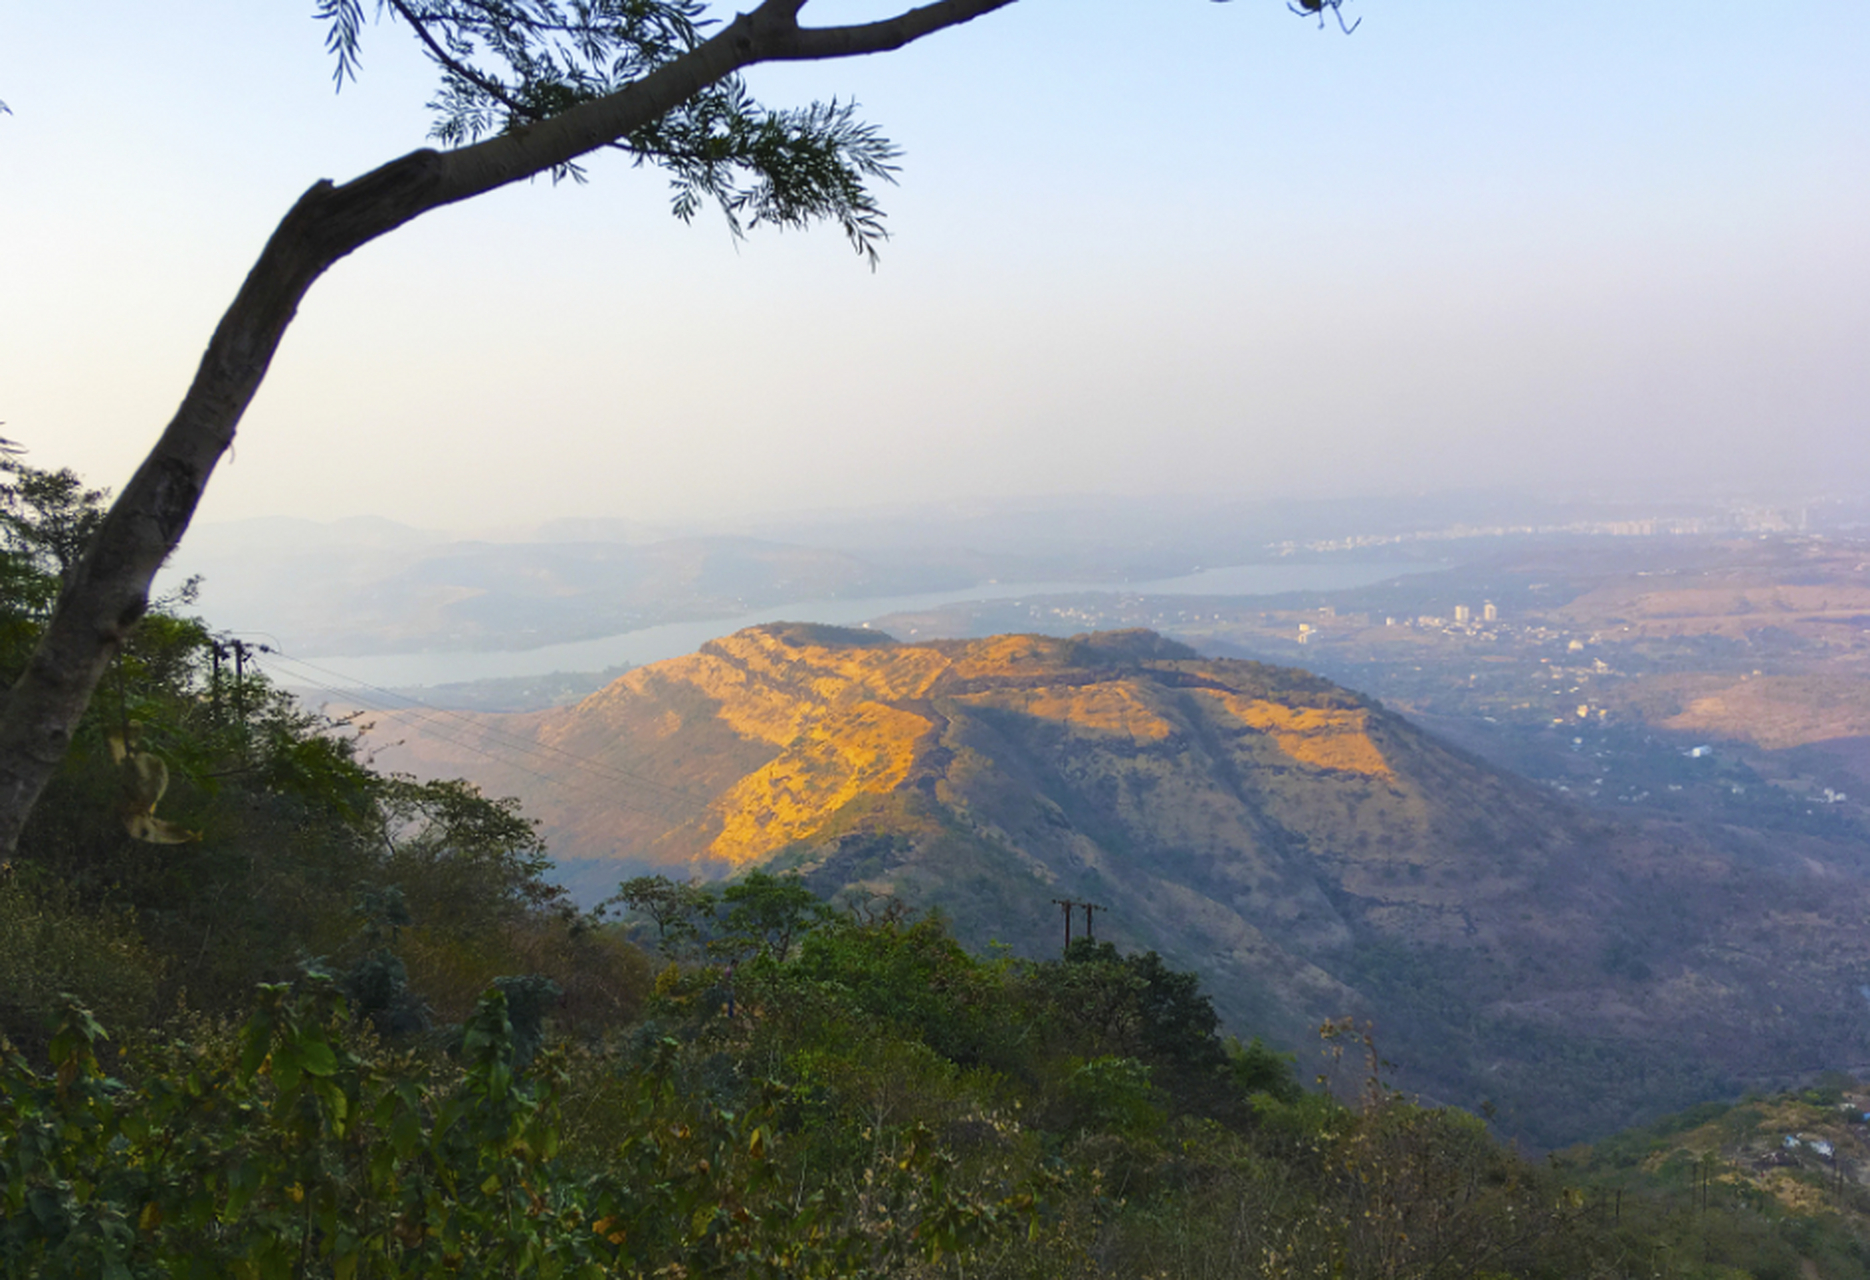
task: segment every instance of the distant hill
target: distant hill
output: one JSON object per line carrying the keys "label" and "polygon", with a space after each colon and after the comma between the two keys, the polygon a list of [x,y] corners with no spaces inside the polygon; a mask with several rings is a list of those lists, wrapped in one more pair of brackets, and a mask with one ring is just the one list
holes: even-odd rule
{"label": "distant hill", "polygon": [[1643,1241],[1652,1258],[1719,1259],[1725,1266],[1707,1275],[1862,1277],[1870,1270],[1870,1088],[1840,1073],[1797,1091],[1750,1095],[1736,1103],[1706,1103],[1594,1144],[1557,1154],[1553,1164],[1583,1192],[1589,1217],[1621,1227],[1631,1239]]}
{"label": "distant hill", "polygon": [[1199,971],[1232,1029],[1299,1047],[1324,1017],[1370,1018],[1403,1087],[1471,1107],[1492,1101],[1506,1128],[1544,1146],[1593,1137],[1690,1101],[1870,1059],[1866,876],[1826,847],[1787,840],[1713,850],[1684,828],[1618,825],[1450,748],[1370,700],[1299,670],[1203,657],[1147,631],[901,644],[877,632],[779,624],[740,632],[687,657],[638,669],[572,707],[514,717],[382,720],[383,763],[424,773],[459,772],[526,801],[574,885],[593,898],[641,870],[714,876],[757,865],[801,870],[822,890],[889,892],[948,913],[963,939],[1043,955],[1063,942],[1059,898],[1099,903],[1098,935]]}
{"label": "distant hill", "polygon": [[737,617],[784,601],[873,597],[960,588],[993,576],[993,571],[961,558],[929,563],[902,560],[882,565],[846,552],[743,537],[716,536],[631,540],[605,522],[567,520],[540,527],[519,541],[462,540],[381,520],[361,519],[324,523],[268,518],[209,527],[191,538],[164,576],[170,586],[199,574],[203,603],[223,627],[263,635],[283,650],[302,657],[432,652],[522,650],[603,637],[661,624]]}

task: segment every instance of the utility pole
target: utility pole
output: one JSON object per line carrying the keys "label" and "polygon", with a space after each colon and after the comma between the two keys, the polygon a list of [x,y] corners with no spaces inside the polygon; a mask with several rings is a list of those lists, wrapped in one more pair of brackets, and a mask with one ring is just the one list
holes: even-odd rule
{"label": "utility pole", "polygon": [[1059,906],[1064,919],[1064,941],[1065,951],[1069,952],[1072,940],[1073,912],[1081,907],[1085,914],[1085,936],[1088,940],[1095,941],[1094,917],[1096,912],[1108,910],[1106,906],[1088,901],[1083,901],[1072,899],[1052,899],[1053,904]]}
{"label": "utility pole", "polygon": [[1068,953],[1072,938],[1072,921],[1074,909],[1084,904],[1072,899],[1053,899],[1053,903],[1060,906],[1064,920],[1064,949]]}
{"label": "utility pole", "polygon": [[222,718],[222,663],[229,653],[228,647],[219,640],[211,638],[209,643],[211,658],[211,704],[214,723],[219,725]]}
{"label": "utility pole", "polygon": [[[252,645],[238,639],[232,639],[226,642],[226,648],[232,652],[234,664],[233,700],[236,720],[244,727],[246,718],[246,708],[243,684],[246,665],[250,658],[259,654],[269,654],[274,652],[272,647],[264,644]],[[218,687],[218,674],[223,651],[218,643],[214,649],[216,674]]]}
{"label": "utility pole", "polygon": [[249,649],[245,643],[235,639],[231,643],[235,664],[235,669],[233,689],[233,699],[236,721],[244,727],[246,718],[243,686],[245,665]]}

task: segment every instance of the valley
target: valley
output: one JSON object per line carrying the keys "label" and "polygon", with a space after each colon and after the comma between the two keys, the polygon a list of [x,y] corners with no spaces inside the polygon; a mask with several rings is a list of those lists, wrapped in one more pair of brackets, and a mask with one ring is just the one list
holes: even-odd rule
{"label": "valley", "polygon": [[1024,628],[1149,626],[1210,652],[1299,665],[1364,692],[1495,763],[1594,805],[1848,840],[1870,837],[1863,800],[1870,797],[1870,580],[1863,543],[1782,536],[1749,539],[1645,538],[1500,550],[1480,561],[1365,589],[1246,601],[1076,597],[1025,602],[1017,609],[985,604],[876,620],[903,635],[969,635]]}
{"label": "valley", "polygon": [[[1719,823],[1691,806],[1605,805],[1507,772],[1443,741],[1378,701],[1297,669],[1211,657],[1148,631],[900,642],[879,631],[777,624],[714,641],[696,655],[638,669],[574,706],[520,716],[453,716],[442,734],[398,713],[379,716],[380,762],[425,773],[466,772],[494,794],[519,795],[576,891],[594,897],[643,870],[712,877],[752,866],[801,872],[823,895],[888,893],[945,913],[963,941],[1041,957],[1059,945],[1058,899],[1099,904],[1098,935],[1196,970],[1231,1029],[1297,1047],[1328,1017],[1371,1019],[1401,1086],[1434,1100],[1492,1109],[1505,1129],[1538,1146],[1562,1146],[1702,1098],[1870,1061],[1862,921],[1870,915],[1864,848],[1838,805],[1835,825]],[[1569,726],[1553,758],[1604,764]],[[1522,739],[1540,747],[1549,728],[1522,714]],[[1293,609],[1254,609],[1251,624],[1271,628]],[[1435,702],[1417,715],[1462,722],[1457,709]],[[1640,760],[1682,759],[1675,748],[1648,744]],[[1419,627],[1402,643],[1440,644]],[[1563,635],[1531,640],[1572,652]]]}

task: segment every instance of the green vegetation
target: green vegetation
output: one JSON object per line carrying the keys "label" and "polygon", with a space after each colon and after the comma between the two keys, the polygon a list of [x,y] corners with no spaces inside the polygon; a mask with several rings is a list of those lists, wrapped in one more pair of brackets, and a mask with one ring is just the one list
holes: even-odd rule
{"label": "green vegetation", "polygon": [[[1850,1188],[1793,1170],[1817,1200],[1762,1196],[1737,1227],[1707,1229],[1714,1177],[1700,1131],[1740,1121],[1709,1112],[1547,1168],[1526,1162],[1468,1113],[1418,1106],[1382,1085],[1368,1032],[1327,1025],[1321,1077],[1366,1081],[1350,1103],[1307,1088],[1294,1056],[1226,1039],[1194,974],[1084,938],[1055,961],[967,951],[940,915],[918,916],[887,896],[825,903],[799,877],[756,871],[716,887],[647,876],[619,888],[630,921],[574,911],[546,881],[543,848],[517,808],[456,782],[422,784],[373,772],[346,725],[305,713],[175,602],[143,622],[0,882],[0,1272],[10,1277],[847,1277],[1490,1277],[1661,1276],[1864,1274]],[[98,498],[67,477],[33,473],[9,458],[0,537],[0,663],[19,664],[64,568],[55,535],[94,513]],[[1806,1097],[1804,1131],[1841,1127],[1847,1088]],[[848,830],[853,859],[889,836]],[[1789,1122],[1756,1107],[1756,1129]],[[1682,1217],[1684,1187],[1702,1216]]]}
{"label": "green vegetation", "polygon": [[1586,1148],[1571,1149],[1553,1158],[1556,1171],[1579,1186],[1593,1216],[1621,1233],[1642,1258],[1666,1274],[1681,1274],[1736,1275],[1775,1277],[1870,1277],[1870,1197],[1865,1188],[1870,1152],[1864,1140],[1865,1090],[1851,1080],[1830,1077],[1818,1087],[1772,1096],[1753,1095],[1738,1103],[1705,1103]]}
{"label": "green vegetation", "polygon": [[[1561,1193],[1486,1139],[1472,1120],[1379,1097],[1360,1115],[1298,1090],[1286,1072],[1263,1092],[1218,1088],[1254,1051],[1221,1052],[1185,977],[1093,949],[1035,967],[969,957],[936,921],[821,917],[788,963],[766,945],[739,968],[742,1014],[726,1016],[718,968],[669,969],[642,1019],[595,1038],[559,1037],[527,1062],[507,994],[490,993],[445,1051],[381,1038],[325,977],[263,987],[244,1027],[193,1015],[128,1038],[106,1073],[102,1029],[79,1007],[66,1010],[40,1069],[11,1052],[0,1069],[0,1193],[7,1200],[0,1257],[10,1275],[566,1275],[1149,1274],[1173,1256],[1180,1274],[1294,1274],[1399,1251],[1411,1274],[1471,1274],[1433,1260],[1467,1231],[1460,1253],[1556,1276],[1528,1247],[1579,1249]],[[1472,1192],[1460,1215],[1431,1211],[1413,1172],[1400,1168],[1374,1196],[1368,1179],[1402,1153]],[[1213,1074],[1206,1092],[1161,1087],[1198,1062]]]}
{"label": "green vegetation", "polygon": [[[1351,1106],[1300,1088],[1290,1059],[1215,1038],[1211,1012],[1190,977],[1092,943],[1040,964],[967,954],[935,920],[872,903],[868,912],[813,911],[786,958],[763,942],[734,967],[672,962],[639,1015],[569,1035],[554,1012],[534,1053],[510,988],[492,990],[449,1042],[382,1035],[326,976],[260,987],[243,1024],[195,1013],[125,1036],[111,1054],[100,1026],[81,1007],[66,1008],[40,1064],[11,1051],[0,1064],[0,1266],[21,1276],[1260,1276],[1770,1276],[1815,1259],[1825,1276],[1863,1275],[1858,1238],[1836,1214],[1754,1213],[1745,1230],[1715,1231],[1677,1202],[1708,1193],[1707,1160],[1670,1158],[1616,1199],[1613,1180],[1667,1134],[1540,1169],[1495,1142],[1475,1116],[1411,1104],[1372,1079]],[[1375,1063],[1368,1037],[1345,1023],[1326,1028],[1328,1049]],[[770,878],[753,895],[783,903],[796,887]]]}
{"label": "green vegetation", "polygon": [[[180,613],[187,591],[144,618],[112,669],[26,828],[0,886],[0,1032],[28,1049],[40,1048],[64,991],[117,1027],[144,1026],[178,1008],[218,1012],[243,1009],[256,985],[327,972],[380,1027],[398,1031],[463,1022],[492,979],[534,972],[559,985],[574,1016],[612,1022],[636,1009],[648,988],[649,969],[638,951],[593,928],[541,877],[549,862],[533,828],[510,801],[489,800],[460,782],[423,783],[375,773],[359,755],[351,726],[307,712],[255,672],[253,650]],[[69,472],[43,473],[8,453],[0,470],[0,681],[16,677],[105,495],[85,489]]]}

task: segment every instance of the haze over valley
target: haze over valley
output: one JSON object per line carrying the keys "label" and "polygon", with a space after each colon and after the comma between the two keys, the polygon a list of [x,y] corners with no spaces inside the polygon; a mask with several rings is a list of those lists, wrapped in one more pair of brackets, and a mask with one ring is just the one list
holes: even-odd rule
{"label": "haze over valley", "polygon": [[1789,504],[1550,501],[1468,494],[1282,502],[1041,498],[883,511],[856,510],[669,529],[616,520],[564,520],[464,537],[373,518],[321,523],[277,518],[202,527],[164,573],[168,585],[200,576],[203,604],[228,629],[302,657],[338,660],[363,682],[402,686],[587,670],[681,655],[725,629],[779,617],[839,624],[944,605],[1087,590],[1184,595],[1236,595],[1334,589],[1487,557],[1500,541],[1666,530],[1681,535],[1847,525],[1862,513],[1834,499]]}

